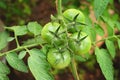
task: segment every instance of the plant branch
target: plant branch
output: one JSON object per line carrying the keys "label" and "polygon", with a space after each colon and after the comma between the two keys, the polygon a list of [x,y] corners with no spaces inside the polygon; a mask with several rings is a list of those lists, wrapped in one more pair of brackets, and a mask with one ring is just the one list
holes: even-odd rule
{"label": "plant branch", "polygon": [[117,38],[115,39],[120,38],[120,35],[114,35],[112,36],[108,36],[110,37],[103,38],[100,40],[93,42],[93,46],[94,45],[98,43],[106,40],[107,39]]}
{"label": "plant branch", "polygon": [[73,77],[74,75],[75,80],[80,80],[79,77],[77,70],[76,63],[74,57],[73,57],[71,62],[71,66]]}
{"label": "plant branch", "polygon": [[62,3],[62,0],[56,0],[56,7],[58,15],[59,16],[63,15],[62,14],[62,5],[61,7]]}
{"label": "plant branch", "polygon": [[9,51],[2,53],[0,53],[0,56],[3,56],[11,52],[18,51],[28,48],[34,47],[39,45],[39,43],[37,43],[33,44],[24,46],[21,46]]}

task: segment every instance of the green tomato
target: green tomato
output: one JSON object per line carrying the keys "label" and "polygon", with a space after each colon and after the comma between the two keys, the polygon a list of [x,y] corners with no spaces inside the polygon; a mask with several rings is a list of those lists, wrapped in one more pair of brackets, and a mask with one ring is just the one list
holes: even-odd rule
{"label": "green tomato", "polygon": [[[74,33],[74,32],[82,30],[83,26],[84,28],[85,21],[85,17],[83,13],[79,10],[75,9],[67,9],[67,10],[63,12],[63,16],[65,20],[66,23],[68,24],[72,24],[73,22],[73,25],[69,25],[68,27],[68,31],[72,33]],[[76,20],[75,18],[76,16]],[[74,21],[74,19],[75,19],[75,20]]]}
{"label": "green tomato", "polygon": [[[61,27],[59,23],[54,22],[52,23],[52,22],[47,23],[43,28],[41,32],[41,36],[45,41],[49,43],[53,43],[58,45],[62,44],[64,42],[64,36],[66,35],[64,33],[63,34],[60,33],[64,32],[64,28],[62,26]],[[56,31],[59,28],[59,29],[57,33],[55,33]],[[59,27],[60,27],[60,28]]]}
{"label": "green tomato", "polygon": [[[68,43],[71,50],[76,54],[81,55],[85,55],[83,54],[88,53],[91,47],[91,39],[90,38],[86,33],[82,32],[81,31],[80,36],[78,39],[78,34],[80,33],[77,32],[73,34],[70,36],[70,38],[69,43]],[[86,36],[86,37],[85,38],[85,36]],[[84,39],[83,40],[83,38],[84,38]]]}
{"label": "green tomato", "polygon": [[53,68],[58,69],[63,69],[67,67],[70,63],[71,59],[70,52],[67,50],[66,50],[63,52],[59,52],[57,49],[53,48],[52,50],[51,48],[47,54],[47,58],[48,62],[52,65]]}

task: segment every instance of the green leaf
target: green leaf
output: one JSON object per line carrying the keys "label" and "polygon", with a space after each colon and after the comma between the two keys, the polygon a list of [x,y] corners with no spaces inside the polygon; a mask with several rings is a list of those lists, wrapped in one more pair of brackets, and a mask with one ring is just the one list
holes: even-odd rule
{"label": "green leaf", "polygon": [[114,76],[113,65],[111,58],[107,51],[104,49],[99,49],[98,46],[95,50],[95,54],[97,59],[97,61],[102,71],[102,72],[104,75],[106,79],[107,80],[114,80]]}
{"label": "green leaf", "polygon": [[0,1],[0,8],[5,9],[7,9],[7,5],[5,1]]}
{"label": "green leaf", "polygon": [[91,27],[90,26],[86,26],[83,30],[83,32],[87,33],[90,37],[92,41],[95,41],[96,39],[96,34],[95,30]]}
{"label": "green leaf", "polygon": [[36,22],[29,22],[27,26],[29,31],[35,35],[35,36],[40,34],[42,29],[42,26]]}
{"label": "green leaf", "polygon": [[28,40],[23,42],[24,47],[25,45],[29,45],[39,43],[40,44],[47,43],[40,37],[42,36],[36,36],[35,38],[29,39]]}
{"label": "green leaf", "polygon": [[114,29],[112,28],[108,25],[107,28],[108,36],[113,36],[114,34]]}
{"label": "green leaf", "polygon": [[7,46],[8,41],[7,40],[9,36],[7,32],[3,31],[5,32],[0,32],[0,50],[1,50]]}
{"label": "green leaf", "polygon": [[14,26],[9,29],[13,30],[16,36],[20,36],[24,35],[28,33],[28,30],[26,26]]}
{"label": "green leaf", "polygon": [[95,29],[96,33],[100,35],[101,36],[103,36],[105,34],[103,29],[99,24],[95,24]]}
{"label": "green leaf", "polygon": [[120,48],[120,39],[117,39],[119,50]]}
{"label": "green leaf", "polygon": [[97,19],[102,15],[108,4],[110,0],[94,0],[94,9],[95,15]]}
{"label": "green leaf", "polygon": [[17,54],[15,52],[11,52],[11,53],[6,54],[6,58],[10,66],[17,70],[22,72],[26,72],[27,73],[28,72],[28,68],[27,67],[23,61],[24,60],[19,59]]}
{"label": "green leaf", "polygon": [[74,56],[77,61],[81,62],[85,62],[87,59],[81,56],[77,55]]}
{"label": "green leaf", "polygon": [[107,39],[106,38],[105,43],[107,48],[112,58],[114,58],[116,54],[114,42]]}
{"label": "green leaf", "polygon": [[115,23],[115,21],[109,17],[103,16],[102,17],[102,18],[104,21],[105,22],[110,26],[108,27],[112,27],[110,28],[114,29]]}
{"label": "green leaf", "polygon": [[0,80],[9,80],[9,78],[4,74],[0,74]]}
{"label": "green leaf", "polygon": [[26,53],[26,51],[21,51],[18,56],[19,59],[23,59],[25,57]]}
{"label": "green leaf", "polygon": [[30,69],[30,70],[35,78],[37,80],[54,80],[52,75],[50,73],[50,66],[44,57],[42,52],[40,50],[36,49],[32,49],[31,51],[30,49],[30,57],[28,59],[28,65]]}
{"label": "green leaf", "polygon": [[14,40],[14,37],[8,37],[7,41],[10,42]]}
{"label": "green leaf", "polygon": [[116,26],[120,32],[120,22],[116,21]]}
{"label": "green leaf", "polygon": [[[9,68],[3,63],[0,61],[0,74],[9,74],[10,72]],[[0,78],[0,80],[1,80],[1,79]]]}
{"label": "green leaf", "polygon": [[30,55],[35,55],[40,57],[44,59],[46,59],[46,57],[45,53],[44,53],[39,49],[34,48],[30,50]]}

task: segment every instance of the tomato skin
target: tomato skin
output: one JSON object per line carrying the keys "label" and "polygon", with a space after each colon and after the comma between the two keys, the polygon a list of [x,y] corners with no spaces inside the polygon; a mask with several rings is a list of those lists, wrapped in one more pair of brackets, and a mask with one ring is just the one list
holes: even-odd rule
{"label": "tomato skin", "polygon": [[70,52],[67,50],[63,52],[59,53],[61,52],[58,52],[58,50],[54,48],[52,50],[51,48],[47,54],[47,58],[48,62],[52,65],[53,68],[58,69],[63,69],[67,67],[70,63],[71,59]]}
{"label": "tomato skin", "polygon": [[91,40],[89,36],[88,37],[86,33],[82,32],[81,31],[80,38],[80,39],[86,36],[87,36],[87,37],[80,42],[81,43],[77,43],[76,44],[75,39],[77,39],[78,35],[78,32],[75,33],[70,36],[71,39],[69,41],[69,46],[70,48],[75,54],[82,55],[89,52],[89,51],[91,47]]}
{"label": "tomato skin", "polygon": [[[71,21],[78,23],[82,23],[85,24],[85,17],[83,13],[79,10],[75,9],[67,9],[67,10],[63,12],[63,16],[65,19],[66,24],[67,23],[71,23]],[[81,29],[82,31],[82,29],[84,26],[85,25],[77,24],[76,25],[72,27],[68,26],[68,31],[72,33],[76,32],[76,30],[80,31]],[[79,14],[75,20],[76,21],[73,21],[74,17],[78,14]],[[70,20],[70,21],[69,22],[69,20]],[[75,28],[76,26],[76,29]]]}
{"label": "tomato skin", "polygon": [[[50,22],[46,24],[43,28],[41,32],[41,36],[46,42],[50,43],[54,43],[58,45],[62,44],[64,40],[60,39],[59,39],[52,34],[51,35],[50,31],[55,32],[58,28],[59,26],[60,28],[58,32],[59,33],[63,32],[64,30],[62,26],[60,26],[60,24],[56,22]],[[58,37],[63,38],[63,35],[66,35],[64,34],[61,35]]]}

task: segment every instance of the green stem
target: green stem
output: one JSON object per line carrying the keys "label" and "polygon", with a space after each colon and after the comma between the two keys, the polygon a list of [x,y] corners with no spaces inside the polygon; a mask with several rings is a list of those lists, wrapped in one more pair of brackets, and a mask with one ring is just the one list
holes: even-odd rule
{"label": "green stem", "polygon": [[58,15],[59,16],[63,15],[62,14],[62,0],[56,0],[56,7]]}
{"label": "green stem", "polygon": [[100,42],[104,41],[108,39],[117,38],[115,39],[120,38],[120,35],[112,35],[114,36],[110,36],[106,38],[102,38],[101,40],[93,42],[93,46],[94,45]]}
{"label": "green stem", "polygon": [[35,43],[37,44],[25,45],[27,46],[21,46],[9,51],[2,53],[0,53],[0,56],[3,56],[11,52],[18,51],[28,48],[34,47],[39,45],[39,43]]}
{"label": "green stem", "polygon": [[72,58],[71,66],[72,70],[72,73],[75,79],[76,80],[80,80],[79,77],[77,70],[76,63],[74,58]]}
{"label": "green stem", "polygon": [[17,36],[15,34],[15,40],[18,48],[19,47],[20,47]]}

